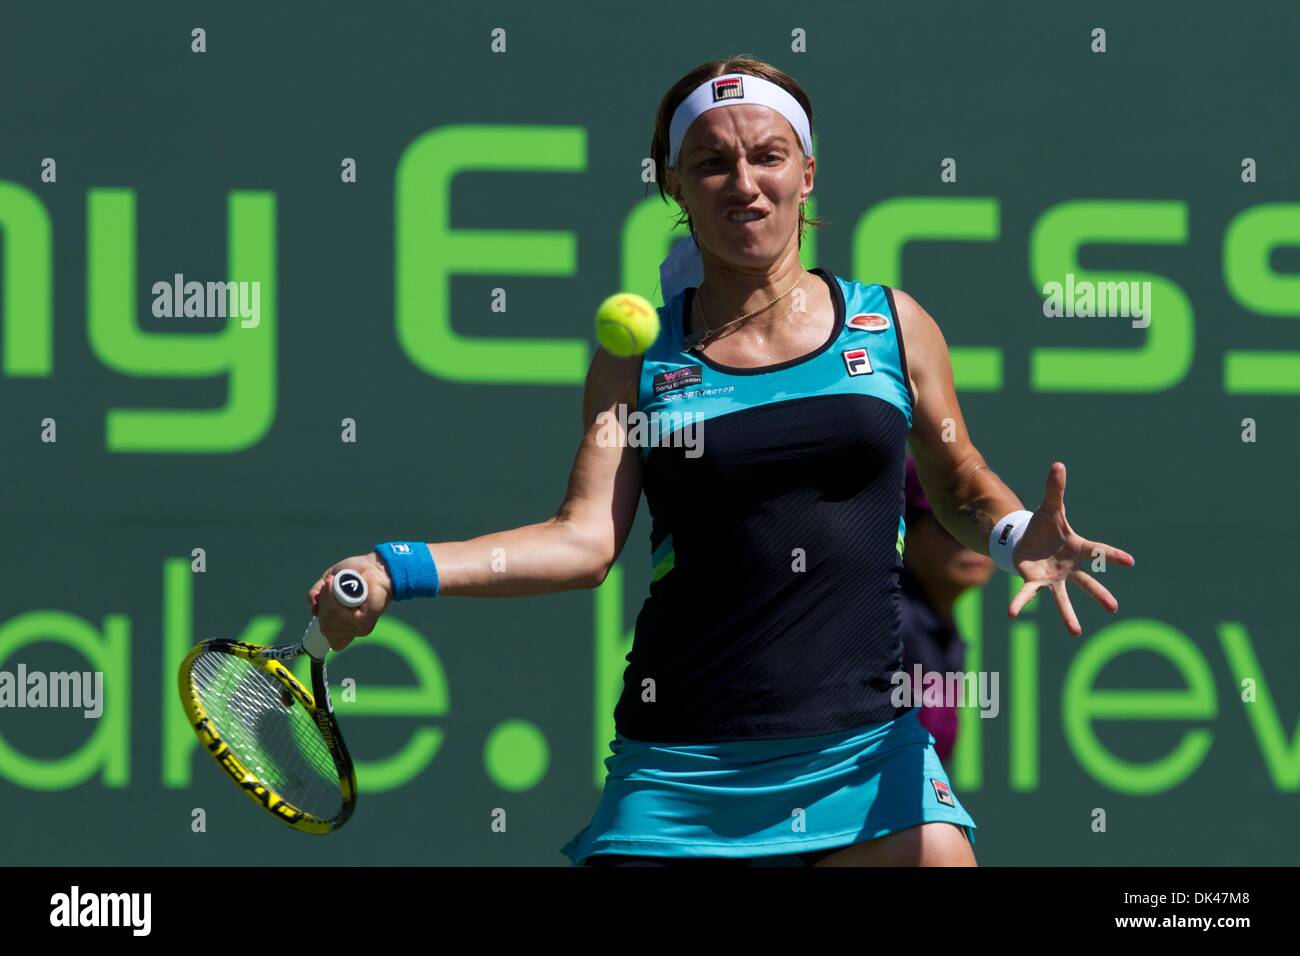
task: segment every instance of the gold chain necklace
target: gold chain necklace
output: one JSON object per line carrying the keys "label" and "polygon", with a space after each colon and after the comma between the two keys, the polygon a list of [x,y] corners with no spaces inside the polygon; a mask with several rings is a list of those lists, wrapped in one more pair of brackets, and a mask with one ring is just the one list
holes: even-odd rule
{"label": "gold chain necklace", "polygon": [[796,287],[801,283],[806,273],[801,270],[801,274],[794,284],[788,290],[765,305],[759,308],[727,322],[715,329],[708,329],[706,320],[703,299],[699,289],[695,290],[700,300],[701,322],[705,327],[705,331],[697,334],[693,333],[686,336],[684,342],[684,350],[688,351],[697,350],[702,350],[710,339],[726,329],[767,309],[793,292]]}

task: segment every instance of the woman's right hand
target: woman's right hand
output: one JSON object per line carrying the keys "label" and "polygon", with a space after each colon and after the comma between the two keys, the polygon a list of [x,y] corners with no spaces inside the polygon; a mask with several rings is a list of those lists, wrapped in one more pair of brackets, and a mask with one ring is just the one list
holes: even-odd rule
{"label": "woman's right hand", "polygon": [[[321,633],[329,642],[332,650],[339,651],[348,646],[356,637],[370,635],[391,600],[392,584],[383,562],[372,552],[367,554],[350,557],[330,566],[312,586],[307,596],[313,615],[318,616]],[[331,589],[334,574],[343,569],[351,569],[361,574],[367,583],[368,595],[366,603],[354,608],[345,607],[336,600]]]}

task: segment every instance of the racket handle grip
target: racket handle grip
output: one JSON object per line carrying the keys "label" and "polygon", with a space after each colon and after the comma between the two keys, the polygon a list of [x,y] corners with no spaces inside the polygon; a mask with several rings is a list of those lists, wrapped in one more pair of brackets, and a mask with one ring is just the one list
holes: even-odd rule
{"label": "racket handle grip", "polygon": [[333,576],[331,588],[333,595],[339,603],[346,607],[356,607],[364,604],[368,596],[368,587],[361,574],[350,569],[342,569]]}
{"label": "racket handle grip", "polygon": [[304,651],[314,659],[322,660],[331,649],[330,644],[320,630],[318,617],[312,617],[302,641]]}
{"label": "racket handle grip", "polygon": [[[364,579],[358,572],[348,569],[343,569],[336,573],[332,580],[331,591],[336,600],[345,607],[356,607],[364,604],[368,596],[368,588]],[[314,658],[322,660],[331,648],[327,638],[321,633],[318,617],[312,617],[302,643],[305,651]]]}

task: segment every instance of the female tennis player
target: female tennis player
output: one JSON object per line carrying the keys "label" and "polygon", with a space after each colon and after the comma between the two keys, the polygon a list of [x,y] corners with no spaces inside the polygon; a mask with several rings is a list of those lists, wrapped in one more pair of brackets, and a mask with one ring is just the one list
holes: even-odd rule
{"label": "female tennis player", "polygon": [[[431,595],[520,596],[599,586],[621,552],[644,490],[652,517],[652,574],[628,659],[602,798],[590,823],[562,849],[575,865],[714,863],[737,865],[974,865],[974,822],[957,799],[915,708],[895,706],[890,693],[901,661],[899,573],[902,566],[905,446],[909,444],[934,513],[955,537],[1026,580],[1009,607],[1012,618],[1040,588],[1049,590],[1070,633],[1082,633],[1065,586],[1071,580],[1112,613],[1118,602],[1080,566],[1102,554],[1110,565],[1133,566],[1131,554],[1076,534],[1065,519],[1065,465],[1051,464],[1041,506],[1031,513],[971,443],[957,400],[946,343],[933,318],[906,292],[801,267],[805,199],[813,188],[812,109],[807,95],[788,74],[749,56],[700,65],[672,87],[659,107],[652,149],[661,194],[678,202],[693,236],[663,262],[663,332],[646,355],[620,359],[598,349],[585,380],[582,438],[562,506],[546,521],[461,542],[389,542],[333,565],[308,593],[335,648],[371,631],[389,601]],[[621,406],[650,415],[691,412],[700,423],[696,448],[662,438],[654,448],[599,438]],[[349,610],[332,599],[328,583],[340,568],[356,568],[370,583],[369,603]],[[504,552],[507,570],[493,570],[493,555]]]}

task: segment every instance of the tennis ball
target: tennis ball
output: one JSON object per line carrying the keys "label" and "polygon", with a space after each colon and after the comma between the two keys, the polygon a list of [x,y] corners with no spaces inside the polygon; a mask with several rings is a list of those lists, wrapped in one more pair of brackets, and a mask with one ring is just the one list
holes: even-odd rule
{"label": "tennis ball", "polygon": [[601,345],[614,355],[625,357],[644,353],[653,343],[660,333],[660,323],[657,311],[650,302],[637,294],[624,292],[612,295],[602,302],[596,313],[596,334]]}

